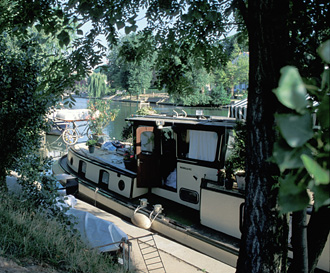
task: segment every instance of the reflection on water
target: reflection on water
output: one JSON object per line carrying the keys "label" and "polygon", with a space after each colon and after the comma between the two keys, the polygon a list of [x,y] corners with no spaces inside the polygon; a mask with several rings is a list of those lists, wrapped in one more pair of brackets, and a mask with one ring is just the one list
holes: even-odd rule
{"label": "reflection on water", "polygon": [[[111,102],[111,107],[114,109],[120,109],[117,118],[106,127],[105,132],[112,138],[121,139],[121,134],[122,130],[125,125],[125,119],[135,113],[138,109],[138,103],[120,102]],[[166,105],[162,105],[150,104],[151,107],[158,113],[173,115],[175,113],[173,110],[182,115],[183,114],[182,109],[189,115],[195,115],[197,109],[203,110],[203,114],[206,116],[227,116],[229,110],[225,109],[212,109],[204,107],[198,108],[190,107],[186,107]]]}
{"label": "reflection on water", "polygon": [[[105,129],[104,132],[109,135],[111,139],[122,139],[121,134],[122,130],[126,123],[124,120],[133,114],[138,110],[138,103],[122,102],[117,102],[111,101],[111,108],[120,110],[115,120],[111,122]],[[196,109],[203,110],[203,114],[206,116],[227,116],[229,110],[225,109],[214,109],[203,107],[188,107],[165,105],[161,105],[151,104],[150,106],[159,113],[167,114],[171,115],[175,113],[173,110],[181,114],[183,109],[188,115],[193,115],[196,113]],[[64,143],[61,136],[46,135],[46,148],[45,153],[49,156],[55,157],[59,157],[67,153],[68,146]],[[75,105],[72,109],[82,109],[87,108],[87,99],[77,98]],[[84,137],[78,140],[78,142],[82,142],[88,140]],[[84,127],[80,127],[79,130],[82,131]]]}

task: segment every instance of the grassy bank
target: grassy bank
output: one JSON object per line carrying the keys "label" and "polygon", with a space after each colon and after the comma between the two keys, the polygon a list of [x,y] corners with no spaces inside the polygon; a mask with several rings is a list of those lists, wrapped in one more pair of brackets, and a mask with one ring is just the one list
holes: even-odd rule
{"label": "grassy bank", "polygon": [[49,265],[59,271],[66,272],[125,272],[115,264],[109,255],[101,255],[95,251],[89,250],[81,241],[78,236],[73,234],[65,227],[61,226],[58,222],[53,219],[48,219],[40,213],[30,212],[22,207],[22,202],[15,197],[5,194],[0,193],[0,255],[18,261],[32,260],[37,263]]}

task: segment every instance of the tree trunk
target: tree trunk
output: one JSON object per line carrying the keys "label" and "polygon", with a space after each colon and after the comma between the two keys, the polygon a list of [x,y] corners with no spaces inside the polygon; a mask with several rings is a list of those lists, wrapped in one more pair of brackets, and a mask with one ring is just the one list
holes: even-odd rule
{"label": "tree trunk", "polygon": [[272,91],[278,84],[281,68],[286,65],[286,47],[288,39],[286,24],[288,1],[282,0],[264,0],[258,1],[250,0],[248,4],[247,22],[249,37],[250,65],[248,99],[248,111],[247,124],[248,128],[247,145],[247,175],[246,196],[244,214],[243,231],[239,257],[237,264],[237,272],[258,272],[267,273],[286,272],[287,240],[288,227],[286,217],[279,215],[277,204],[277,195],[276,182],[272,177],[278,173],[277,168],[269,160],[272,155],[273,144],[275,140],[274,121],[274,114],[277,108],[277,101]]}
{"label": "tree trunk", "polygon": [[232,85],[231,90],[231,98],[234,98],[234,85]]}
{"label": "tree trunk", "polygon": [[292,238],[293,256],[293,260],[288,271],[290,273],[308,273],[308,263],[307,240],[307,232],[306,213],[306,209],[301,211],[293,212],[292,217]]}

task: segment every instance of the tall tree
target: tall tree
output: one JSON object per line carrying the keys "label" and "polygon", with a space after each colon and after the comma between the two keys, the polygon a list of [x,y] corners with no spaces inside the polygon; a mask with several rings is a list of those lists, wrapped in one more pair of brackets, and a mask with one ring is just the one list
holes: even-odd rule
{"label": "tall tree", "polygon": [[19,171],[21,166],[24,166],[20,162],[40,147],[40,139],[44,131],[47,130],[46,115],[52,106],[58,101],[65,90],[75,79],[75,75],[68,76],[69,67],[67,62],[57,46],[57,41],[46,35],[38,32],[34,29],[29,29],[23,39],[19,39],[12,34],[10,29],[0,33],[0,85],[1,89],[0,108],[0,135],[2,139],[6,139],[7,144],[1,146],[0,172],[0,185],[5,187],[5,176],[8,171],[15,169]]}
{"label": "tall tree", "polygon": [[[284,111],[282,106],[278,105],[272,91],[276,87],[279,80],[279,69],[287,64],[302,64],[300,57],[308,63],[312,62],[314,66],[309,72],[309,76],[318,76],[323,65],[317,57],[315,53],[317,43],[329,36],[329,28],[324,26],[324,22],[329,22],[329,18],[326,14],[329,9],[329,3],[315,3],[315,1],[303,1],[299,4],[294,1],[269,1],[237,1],[236,3],[246,23],[249,36],[249,45],[250,57],[248,123],[249,130],[247,148],[247,166],[248,174],[243,239],[238,264],[237,272],[286,272],[286,254],[281,246],[287,245],[286,240],[286,222],[284,217],[279,215],[279,210],[277,202],[277,181],[272,179],[278,172],[269,159],[272,153],[273,145],[276,138],[273,115],[275,110]],[[321,228],[328,234],[329,232],[328,225]],[[309,260],[315,260],[315,256],[310,256]],[[304,26],[309,26],[305,31]],[[302,47],[308,46],[307,50]],[[306,51],[310,54],[304,55]],[[327,239],[325,235],[323,242]],[[302,23],[297,25],[297,21]],[[309,33],[305,37],[304,33]]]}
{"label": "tall tree", "polygon": [[249,61],[249,57],[248,52],[242,52],[237,43],[236,42],[231,45],[232,48],[230,56],[228,61],[225,66],[219,66],[214,69],[215,81],[222,85],[230,91],[232,98],[234,95],[234,90],[236,85],[243,84],[248,84],[248,78],[249,66],[248,68]]}
{"label": "tall tree", "polygon": [[88,90],[89,96],[93,97],[94,98],[100,98],[106,95],[107,91],[107,81],[106,83],[107,78],[105,74],[99,73],[95,73],[95,72],[89,77],[88,82]]}
{"label": "tall tree", "polygon": [[120,42],[116,46],[112,46],[109,56],[109,63],[107,71],[108,76],[113,83],[113,84],[126,90],[127,90],[130,95],[136,95],[143,94],[150,87],[153,75],[154,67],[154,54],[146,54],[139,49],[141,43],[146,43],[146,40],[141,38],[139,34],[131,34],[121,38]]}
{"label": "tall tree", "polygon": [[277,190],[274,186],[278,182],[273,178],[278,175],[276,167],[270,160],[272,154],[272,150],[276,137],[274,129],[274,113],[278,107],[275,96],[272,91],[277,87],[280,75],[280,69],[288,63],[287,48],[289,36],[287,25],[289,6],[287,0],[264,0],[260,1],[248,1],[247,5],[244,1],[240,1],[240,9],[245,20],[249,37],[250,67],[249,80],[247,128],[248,132],[247,141],[247,169],[247,179],[242,240],[237,267],[237,272],[286,272],[287,249],[282,246],[287,246],[287,222],[285,216],[279,216],[279,210],[277,202]]}
{"label": "tall tree", "polygon": [[127,69],[124,72],[127,79],[127,89],[130,95],[136,94],[138,98],[139,95],[144,93],[150,87],[153,74],[154,62],[155,56],[153,52],[150,52],[147,54],[141,50],[141,43],[148,44],[152,42],[152,37],[143,36],[138,34],[132,34],[124,37],[122,44],[119,49],[120,61],[123,63],[122,67]]}
{"label": "tall tree", "polygon": [[148,60],[142,60],[138,63],[130,63],[129,68],[129,79],[128,77],[129,90],[130,94],[136,94],[138,98],[140,94],[145,94],[146,90],[150,88],[152,77],[153,68],[152,64],[153,63]]}

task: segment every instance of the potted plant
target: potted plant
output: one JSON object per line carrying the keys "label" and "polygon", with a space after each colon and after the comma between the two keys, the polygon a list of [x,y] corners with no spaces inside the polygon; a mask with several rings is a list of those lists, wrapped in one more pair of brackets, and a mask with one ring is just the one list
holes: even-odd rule
{"label": "potted plant", "polygon": [[125,165],[125,168],[131,171],[135,172],[136,170],[136,162],[134,156],[134,155],[131,148],[127,150],[126,150],[124,154],[124,157],[123,161]]}
{"label": "potted plant", "polygon": [[95,146],[97,143],[98,142],[94,139],[89,139],[86,143],[86,144],[88,147],[90,153],[94,153],[95,147]]}
{"label": "potted plant", "polygon": [[105,100],[99,99],[97,100],[92,100],[88,101],[88,108],[90,111],[89,127],[93,134],[93,138],[98,141],[97,142],[101,144],[105,142],[106,136],[103,132],[104,128],[112,121],[115,119],[119,111],[118,109],[111,110],[110,106],[110,102],[109,102]]}
{"label": "potted plant", "polygon": [[217,177],[217,181],[220,186],[224,186],[225,185],[226,173],[224,169],[220,169],[219,171],[218,169]]}
{"label": "potted plant", "polygon": [[245,147],[247,133],[246,128],[246,124],[241,121],[237,121],[233,132],[234,136],[234,140],[232,144],[233,146],[231,153],[225,163],[227,181],[232,185],[233,182],[236,178],[236,181],[240,190],[245,190],[245,173],[246,145]]}

